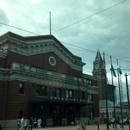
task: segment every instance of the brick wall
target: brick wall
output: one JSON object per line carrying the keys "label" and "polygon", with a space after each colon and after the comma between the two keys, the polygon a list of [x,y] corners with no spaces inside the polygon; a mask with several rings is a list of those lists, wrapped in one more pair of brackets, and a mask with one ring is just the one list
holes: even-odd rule
{"label": "brick wall", "polygon": [[[70,68],[71,67],[67,64],[54,53],[52,52],[47,53],[43,54],[41,54],[30,56],[25,56],[20,54],[12,53],[14,52],[9,52],[6,61],[7,59],[6,64],[5,68],[6,66],[6,68],[10,68],[11,63],[15,62],[19,62],[20,63],[29,65],[41,68],[47,70],[55,71],[60,73],[67,74],[74,76],[81,76],[82,74],[82,72],[74,69]],[[49,60],[48,60],[50,56],[54,56],[57,62],[58,63],[54,66],[52,66],[49,64]]]}

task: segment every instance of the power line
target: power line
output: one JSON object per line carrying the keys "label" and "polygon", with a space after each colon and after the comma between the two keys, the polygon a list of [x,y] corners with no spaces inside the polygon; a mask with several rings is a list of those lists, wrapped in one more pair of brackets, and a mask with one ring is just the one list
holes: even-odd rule
{"label": "power line", "polygon": [[[93,53],[97,53],[98,52],[85,48],[84,48],[74,45],[61,41],[59,42],[67,44],[71,46],[73,46],[79,48],[83,50],[85,50],[89,51]],[[112,56],[112,58],[118,59],[123,61],[128,62],[130,63],[130,61],[125,60],[118,57],[119,56],[114,56],[106,54],[104,55],[109,57]]]}
{"label": "power line", "polygon": [[14,28],[20,30],[27,32],[32,34],[39,35],[39,34],[34,33],[20,28],[10,25],[0,22],[0,24]]}
{"label": "power line", "polygon": [[[98,52],[85,48],[74,45],[64,42],[60,41],[62,43],[68,44],[68,45],[72,46],[85,50],[89,51],[93,53],[97,53]],[[130,61],[129,60],[125,60],[121,58],[111,55],[106,54],[104,55],[108,57],[112,56],[112,58],[118,59],[122,61],[124,61],[130,63]]]}
{"label": "power line", "polygon": [[53,32],[54,33],[55,33],[62,30],[74,25],[85,20],[90,18],[96,15],[101,13],[114,7],[128,0],[123,0],[125,1],[122,1],[116,4],[105,9],[98,12],[87,17],[83,19],[69,25],[60,29]]}
{"label": "power line", "polygon": [[81,47],[74,45],[72,45],[72,44],[61,41],[59,42],[64,43],[74,47],[80,48],[80,49],[89,51],[94,53],[98,53],[95,51],[91,50]]}
{"label": "power line", "polygon": [[109,56],[108,57],[112,56],[112,58],[113,58],[124,61],[130,63],[130,61],[129,60],[125,60],[112,55],[105,54],[105,56]]}

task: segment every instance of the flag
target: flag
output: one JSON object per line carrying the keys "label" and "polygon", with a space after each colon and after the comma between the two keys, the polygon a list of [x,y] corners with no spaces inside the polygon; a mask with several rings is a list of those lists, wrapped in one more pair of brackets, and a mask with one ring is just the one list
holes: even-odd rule
{"label": "flag", "polygon": [[103,69],[107,70],[106,69],[105,57],[105,54],[103,52],[103,60],[102,65]]}
{"label": "flag", "polygon": [[119,66],[117,66],[117,72],[120,74],[122,74],[122,72]]}
{"label": "flag", "polygon": [[111,69],[112,73],[114,76],[115,78],[116,76],[116,75],[113,65],[111,63]]}

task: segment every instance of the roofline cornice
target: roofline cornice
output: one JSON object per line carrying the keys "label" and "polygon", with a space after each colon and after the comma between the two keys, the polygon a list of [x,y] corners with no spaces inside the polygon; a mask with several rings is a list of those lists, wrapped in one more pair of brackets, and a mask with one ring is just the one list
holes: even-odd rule
{"label": "roofline cornice", "polygon": [[81,61],[78,59],[77,59],[68,53],[67,52],[67,51],[58,44],[57,43],[57,42],[51,39],[52,40],[44,40],[36,42],[32,42],[34,43],[20,41],[17,39],[15,39],[11,37],[7,39],[2,43],[4,47],[4,45],[5,45],[4,49],[16,53],[27,56],[35,55],[49,52],[53,52],[57,55],[67,64],[72,68],[78,70],[82,71],[82,67],[86,64]]}

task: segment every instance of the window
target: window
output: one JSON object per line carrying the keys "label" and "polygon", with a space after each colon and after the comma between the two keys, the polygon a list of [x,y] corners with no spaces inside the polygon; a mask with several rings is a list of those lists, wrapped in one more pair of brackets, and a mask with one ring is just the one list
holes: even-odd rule
{"label": "window", "polygon": [[85,92],[82,92],[82,99],[85,99]]}
{"label": "window", "polygon": [[50,56],[49,59],[49,63],[53,66],[57,65],[56,64],[56,59],[52,56]]}
{"label": "window", "polygon": [[19,83],[19,94],[24,94],[24,83]]}
{"label": "window", "polygon": [[23,112],[21,111],[19,111],[19,118],[20,120],[23,116]]}
{"label": "window", "polygon": [[87,80],[87,85],[92,86],[92,81],[91,80]]}
{"label": "window", "polygon": [[93,95],[92,94],[88,94],[88,101],[91,101],[92,103],[93,99]]}
{"label": "window", "polygon": [[37,86],[37,96],[46,96],[46,87],[42,86]]}
{"label": "window", "polygon": [[73,91],[71,90],[66,90],[66,98],[71,99],[73,99]]}
{"label": "window", "polygon": [[59,97],[57,98],[61,97],[61,90],[57,88],[53,88],[53,97]]}
{"label": "window", "polygon": [[85,117],[85,112],[83,112],[83,117]]}
{"label": "window", "polygon": [[94,110],[93,109],[89,109],[89,119],[94,119]]}

